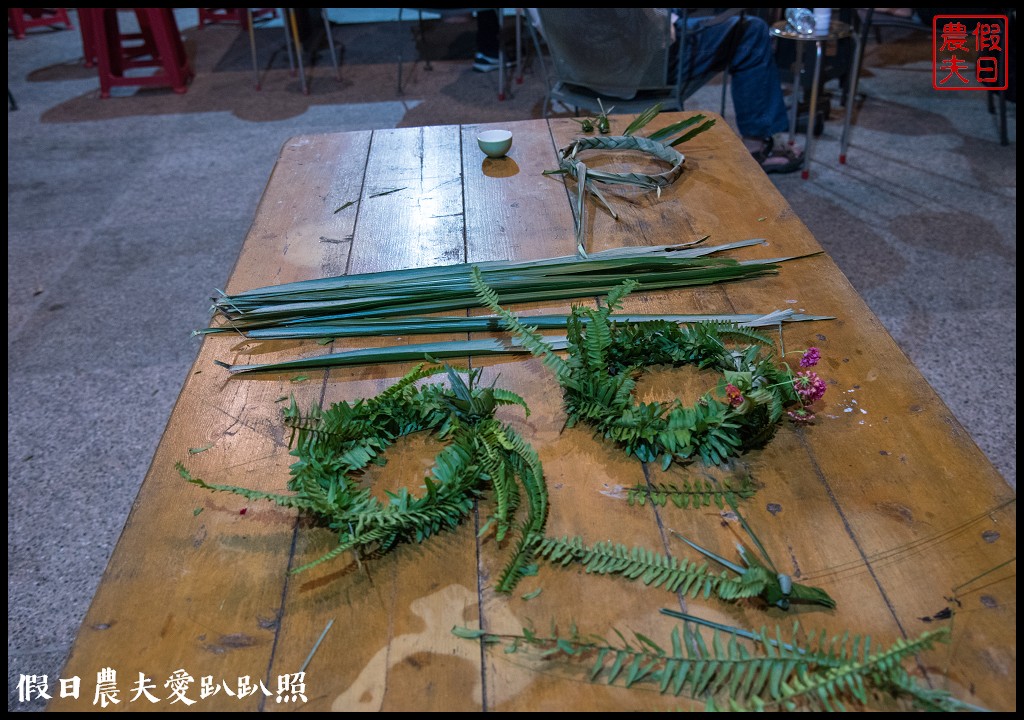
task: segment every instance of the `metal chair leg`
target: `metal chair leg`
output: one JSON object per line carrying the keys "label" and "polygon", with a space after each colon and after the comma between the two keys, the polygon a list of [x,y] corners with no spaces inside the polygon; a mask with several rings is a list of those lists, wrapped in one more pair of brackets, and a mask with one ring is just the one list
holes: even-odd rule
{"label": "metal chair leg", "polygon": [[855,43],[855,47],[851,71],[848,81],[848,94],[846,102],[844,125],[841,138],[839,160],[840,164],[845,164],[848,149],[853,107],[856,100],[856,91],[859,78],[860,64],[863,50],[861,36],[857,32],[852,34]]}
{"label": "metal chair leg", "polygon": [[254,77],[255,88],[258,92],[261,88],[261,84],[258,63],[254,24],[254,16],[252,8],[246,8],[248,24],[247,22]]}
{"label": "metal chair leg", "polygon": [[399,32],[398,54],[397,65],[397,94],[402,95],[402,69],[403,63],[402,40],[404,36],[402,31],[403,25],[403,8],[399,7],[398,10],[397,24]]}
{"label": "metal chair leg", "polygon": [[296,72],[295,62],[293,53],[293,49],[290,18],[293,11],[285,8],[282,9],[283,17],[285,38],[288,57],[290,74],[294,77]]}
{"label": "metal chair leg", "polygon": [[538,31],[534,25],[532,18],[527,18],[527,29],[530,34],[536,58],[539,65],[543,82],[545,89],[545,95],[542,113],[542,117],[547,118],[553,102],[551,90],[552,90],[552,85],[550,77],[547,71],[546,64],[544,60],[543,51]]}
{"label": "metal chair leg", "polygon": [[818,85],[820,80],[823,51],[823,45],[822,41],[816,41],[816,55],[810,99],[805,148],[801,175],[802,179],[809,179],[809,168],[814,140],[814,121],[816,113],[816,107],[818,96]]}
{"label": "metal chair leg", "polygon": [[290,32],[295,49],[302,91],[304,95],[309,95],[309,90],[303,64],[302,55],[303,51],[300,37],[299,36],[294,8],[286,8],[286,22],[288,26],[286,29],[286,36]]}
{"label": "metal chair leg", "polygon": [[723,84],[721,103],[721,109],[720,114],[724,120],[726,109],[727,97],[727,93],[729,82],[729,74],[727,67],[723,74],[722,86]]}
{"label": "metal chair leg", "polygon": [[342,80],[337,53],[335,47],[330,21],[327,12],[327,8],[321,8],[321,14],[323,21],[332,62],[334,67],[336,76],[339,82]]}

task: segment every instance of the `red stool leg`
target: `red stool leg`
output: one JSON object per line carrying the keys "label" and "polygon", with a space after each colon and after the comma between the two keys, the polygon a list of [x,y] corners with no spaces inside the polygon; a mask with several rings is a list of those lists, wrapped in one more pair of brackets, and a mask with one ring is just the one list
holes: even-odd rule
{"label": "red stool leg", "polygon": [[15,39],[24,39],[26,28],[24,16],[24,8],[8,8],[9,27],[13,30]]}
{"label": "red stool leg", "polygon": [[148,8],[144,10],[149,15],[149,25],[162,64],[165,81],[178,94],[187,92],[187,84],[192,75],[174,16],[172,8]]}
{"label": "red stool leg", "polygon": [[84,66],[88,68],[94,67],[97,59],[94,12],[93,8],[76,8],[78,15],[80,32],[82,39]]}
{"label": "red stool leg", "polygon": [[71,22],[66,8],[56,8],[54,12],[54,20],[49,24],[61,23],[65,25],[67,30],[73,30],[74,28]]}
{"label": "red stool leg", "polygon": [[96,55],[96,64],[100,85],[100,98],[109,98],[115,75],[123,75],[123,69],[121,63],[121,51],[120,36],[115,8],[84,8],[81,10],[90,16],[90,23],[94,30],[94,44]]}

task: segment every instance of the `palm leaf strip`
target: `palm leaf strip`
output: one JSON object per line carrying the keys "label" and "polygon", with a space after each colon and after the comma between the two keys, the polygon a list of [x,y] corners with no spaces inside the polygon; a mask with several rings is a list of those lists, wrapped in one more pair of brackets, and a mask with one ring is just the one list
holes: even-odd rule
{"label": "palm leaf strip", "polygon": [[[505,329],[502,319],[496,316],[435,316],[425,317],[346,319],[322,321],[318,324],[284,324],[274,327],[249,330],[243,334],[250,339],[290,339],[313,338],[374,337],[380,336],[451,333],[498,332]],[[789,309],[753,314],[664,314],[623,314],[616,317],[620,322],[645,322],[660,320],[682,324],[691,324],[701,322],[728,322],[747,327],[769,327],[781,323],[814,321],[835,319],[831,316],[796,313]],[[532,315],[521,319],[540,330],[567,328],[569,315]],[[233,328],[221,326],[198,331],[193,334],[234,332]]]}

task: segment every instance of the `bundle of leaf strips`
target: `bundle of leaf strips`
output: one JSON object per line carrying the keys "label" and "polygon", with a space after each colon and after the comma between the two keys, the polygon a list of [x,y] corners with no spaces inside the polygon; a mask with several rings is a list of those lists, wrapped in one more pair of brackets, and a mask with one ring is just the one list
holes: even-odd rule
{"label": "bundle of leaf strips", "polygon": [[[316,405],[304,416],[294,403],[285,411],[286,423],[293,429],[291,454],[297,457],[288,484],[291,495],[262,492],[240,487],[208,483],[189,474],[179,463],[179,471],[186,480],[206,489],[231,492],[253,500],[267,500],[305,512],[338,533],[338,545],[324,556],[293,571],[301,572],[351,550],[386,552],[401,542],[420,542],[443,530],[452,530],[473,511],[474,503],[488,484],[494,491],[496,539],[504,540],[515,523],[515,515],[525,494],[526,516],[518,526],[519,538],[496,586],[500,592],[511,592],[533,553],[524,538],[544,531],[549,503],[540,462],[533,448],[511,428],[493,417],[497,405],[518,404],[529,412],[523,398],[503,389],[474,387],[480,371],[470,371],[468,386],[454,370],[447,368],[450,387],[439,384],[414,385],[417,381],[439,373],[439,369],[419,366],[378,396],[350,403],[341,401],[324,410]],[[384,452],[400,437],[426,430],[447,444],[437,456],[430,476],[424,479],[425,494],[417,498],[405,488],[387,494],[386,504],[359,483],[359,475],[370,463],[385,464]]]}
{"label": "bundle of leaf strips", "polygon": [[536,302],[603,295],[630,277],[645,291],[703,285],[759,277],[778,272],[778,263],[791,258],[741,261],[726,257],[707,257],[717,252],[764,243],[758,238],[713,246],[699,246],[700,241],[688,244],[616,249],[593,254],[586,260],[573,256],[521,262],[499,261],[420,268],[325,278],[277,285],[214,298],[213,310],[227,321],[195,332],[202,334],[291,327],[337,321],[414,316],[479,307],[470,277],[475,267],[504,303]]}
{"label": "bundle of leaf strips", "polygon": [[[955,711],[967,707],[945,692],[921,687],[902,664],[939,642],[948,642],[948,629],[924,633],[911,640],[900,639],[887,648],[865,636],[846,634],[829,638],[823,630],[803,638],[799,624],[795,623],[787,641],[779,628],[753,633],[701,621],[716,627],[709,644],[699,629],[688,623],[673,628],[668,650],[638,632],[631,643],[616,630],[620,643],[614,644],[598,636],[581,636],[576,630],[562,638],[555,632],[546,638],[525,627],[522,635],[500,635],[460,627],[452,628],[456,636],[504,646],[506,653],[533,652],[544,658],[546,671],[550,673],[556,660],[565,661],[568,668],[589,665],[589,680],[627,687],[656,686],[661,693],[687,697],[704,702],[707,710],[756,711],[836,711],[873,708],[881,698],[909,700],[917,709]],[[670,611],[662,612],[694,621],[699,619]]]}
{"label": "bundle of leaf strips", "polygon": [[[748,449],[763,446],[773,435],[787,407],[802,406],[789,366],[777,364],[771,351],[762,355],[763,347],[773,347],[770,339],[760,333],[733,323],[704,322],[686,326],[660,321],[638,323],[616,322],[612,313],[637,285],[629,280],[610,292],[603,308],[574,307],[567,327],[568,357],[561,359],[534,328],[529,326],[501,306],[499,297],[488,287],[480,273],[474,273],[474,283],[481,302],[504,319],[507,328],[554,372],[562,389],[568,428],[582,422],[592,426],[597,434],[620,445],[626,453],[646,462],[659,462],[664,470],[674,462],[689,463],[698,458],[708,465],[718,465]],[[678,398],[668,404],[636,402],[632,394],[643,368],[653,365],[679,366],[689,364],[723,373],[715,392],[706,393],[688,408]],[[739,406],[716,399],[715,393],[724,398],[727,384],[739,389],[745,401]],[[752,344],[740,350],[726,343],[740,339]]]}

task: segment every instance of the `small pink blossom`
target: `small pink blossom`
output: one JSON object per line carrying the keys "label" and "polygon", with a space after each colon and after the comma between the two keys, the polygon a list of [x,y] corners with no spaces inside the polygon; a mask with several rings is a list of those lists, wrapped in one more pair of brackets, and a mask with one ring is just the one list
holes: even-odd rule
{"label": "small pink blossom", "polygon": [[794,387],[796,391],[800,396],[804,404],[812,404],[823,396],[828,388],[826,384],[814,371],[804,371],[796,373],[794,380]]}
{"label": "small pink blossom", "polygon": [[787,414],[793,422],[803,424],[812,422],[815,418],[815,414],[805,408],[800,408],[794,410],[788,411]]}
{"label": "small pink blossom", "polygon": [[815,347],[810,347],[804,353],[799,362],[799,366],[803,368],[813,367],[820,361],[820,351]]}
{"label": "small pink blossom", "polygon": [[738,407],[743,404],[744,400],[745,400],[739,388],[732,384],[726,384],[726,396],[729,403],[732,407]]}

